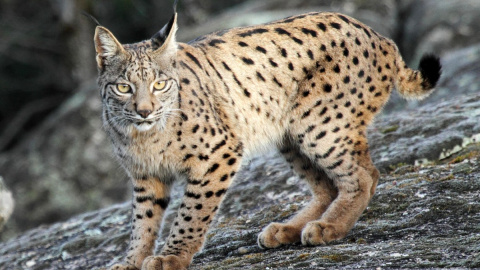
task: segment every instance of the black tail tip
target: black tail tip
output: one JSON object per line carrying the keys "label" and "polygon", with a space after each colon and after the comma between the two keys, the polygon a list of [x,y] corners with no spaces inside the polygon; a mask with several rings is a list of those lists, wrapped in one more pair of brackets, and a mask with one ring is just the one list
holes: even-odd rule
{"label": "black tail tip", "polygon": [[421,72],[422,76],[426,82],[430,87],[428,88],[434,88],[436,85],[440,77],[442,72],[442,68],[441,66],[439,57],[435,55],[431,54],[427,54],[422,57],[422,58],[419,65],[419,71]]}

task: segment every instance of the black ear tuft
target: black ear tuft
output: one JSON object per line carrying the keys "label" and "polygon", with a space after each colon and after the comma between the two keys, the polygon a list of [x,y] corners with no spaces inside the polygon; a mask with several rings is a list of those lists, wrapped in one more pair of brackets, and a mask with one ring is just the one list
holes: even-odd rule
{"label": "black ear tuft", "polygon": [[92,15],[85,11],[81,11],[81,14],[85,16],[90,19],[90,20],[96,24],[96,26],[101,26],[101,25],[97,19]]}
{"label": "black ear tuft", "polygon": [[174,13],[177,13],[177,8],[178,0],[175,0],[174,3],[173,7],[174,11]]}
{"label": "black ear tuft", "polygon": [[151,38],[154,49],[157,49],[161,47],[162,46],[172,30],[175,22],[176,13],[174,13],[172,17],[166,25],[158,32]]}
{"label": "black ear tuft", "polygon": [[438,81],[442,73],[440,59],[435,55],[431,54],[427,54],[422,57],[422,58],[419,65],[419,70],[421,73],[423,78],[427,81],[431,88],[434,88]]}

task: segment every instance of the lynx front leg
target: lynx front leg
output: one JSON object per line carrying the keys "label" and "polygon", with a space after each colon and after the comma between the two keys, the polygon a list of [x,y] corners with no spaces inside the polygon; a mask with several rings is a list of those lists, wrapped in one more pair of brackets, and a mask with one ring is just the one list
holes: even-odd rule
{"label": "lynx front leg", "polygon": [[132,224],[132,230],[128,253],[126,259],[126,265],[115,265],[110,268],[112,270],[131,270],[140,269],[145,258],[153,254],[154,247],[164,212],[169,202],[170,186],[166,184],[157,178],[144,177],[133,181],[134,190],[133,199]]}
{"label": "lynx front leg", "polygon": [[229,155],[231,154],[223,154],[220,162],[210,162],[204,166],[197,166],[196,170],[202,173],[192,173],[187,183],[184,198],[170,231],[170,233],[161,252],[161,256],[151,256],[145,259],[142,268],[144,270],[174,270],[185,269],[190,265],[193,255],[200,250],[203,245],[207,231],[233,178],[240,164],[240,160]]}

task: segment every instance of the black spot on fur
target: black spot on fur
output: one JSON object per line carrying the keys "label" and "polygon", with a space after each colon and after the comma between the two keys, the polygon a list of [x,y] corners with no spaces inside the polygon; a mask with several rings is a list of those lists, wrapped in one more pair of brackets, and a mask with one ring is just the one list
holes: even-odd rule
{"label": "black spot on fur", "polygon": [[267,52],[266,49],[260,46],[258,46],[257,45],[256,50],[264,54],[268,53]]}
{"label": "black spot on fur", "polygon": [[161,198],[159,199],[155,199],[154,202],[155,205],[159,205],[164,211],[166,209],[170,201],[170,198]]}
{"label": "black spot on fur", "polygon": [[336,73],[340,73],[340,67],[337,65],[335,65],[333,69],[334,72]]}
{"label": "black spot on fur", "polygon": [[321,138],[325,137],[326,133],[326,131],[322,131],[314,138],[317,140],[321,139]]}
{"label": "black spot on fur", "polygon": [[202,197],[200,196],[202,195],[191,192],[186,192],[185,195],[186,196],[190,198],[200,199]]}
{"label": "black spot on fur", "polygon": [[248,65],[254,65],[254,61],[252,59],[244,57],[241,58],[244,63]]}
{"label": "black spot on fur", "polygon": [[146,191],[145,188],[141,187],[134,187],[134,192],[145,192]]}
{"label": "black spot on fur", "polygon": [[232,165],[236,163],[236,159],[234,158],[232,158],[228,160],[227,164],[231,166]]}
{"label": "black spot on fur", "polygon": [[320,22],[320,23],[317,24],[318,28],[325,32],[326,30],[327,29],[325,24]]}
{"label": "black spot on fur", "polygon": [[251,30],[238,34],[241,37],[246,37],[258,34],[260,34],[268,32],[268,30],[263,28],[258,28]]}
{"label": "black spot on fur", "polygon": [[311,112],[311,110],[308,110],[306,111],[302,114],[301,119],[303,119],[309,116]]}
{"label": "black spot on fur", "polygon": [[342,15],[338,15],[338,17],[348,24],[349,22],[350,24],[350,20],[346,17]]}
{"label": "black spot on fur", "polygon": [[359,63],[359,61],[357,57],[353,57],[353,60],[352,61],[354,65],[358,65]]}
{"label": "black spot on fur", "polygon": [[199,127],[198,123],[197,125],[194,126],[192,130],[192,133],[196,133],[198,131]]}
{"label": "black spot on fur", "polygon": [[219,44],[226,43],[226,42],[220,39],[214,39],[209,42],[209,46],[215,47],[219,48],[218,47],[217,45]]}
{"label": "black spot on fur", "polygon": [[262,74],[261,73],[257,71],[256,74],[257,78],[262,81],[265,82],[266,81]]}
{"label": "black spot on fur", "polygon": [[269,62],[272,66],[273,67],[278,67],[278,65],[274,60],[273,62],[273,58],[272,60],[270,57]]}
{"label": "black spot on fur", "polygon": [[317,32],[313,30],[305,28],[302,28],[302,32],[305,34],[310,35],[313,37],[317,37]]}
{"label": "black spot on fur", "polygon": [[338,30],[341,29],[341,25],[339,23],[335,23],[334,22],[330,23],[330,25],[331,26],[336,29]]}
{"label": "black spot on fur", "polygon": [[332,91],[332,85],[327,83],[325,84],[324,84],[323,88],[324,92],[329,93]]}
{"label": "black spot on fur", "polygon": [[197,58],[193,55],[191,53],[187,52],[186,54],[191,60],[195,62],[195,63],[198,67],[202,68],[201,64],[200,63]]}
{"label": "black spot on fur", "polygon": [[224,62],[222,62],[223,65],[226,70],[231,71],[230,67]]}
{"label": "black spot on fur", "polygon": [[276,77],[274,77],[273,80],[279,87],[283,87],[283,85],[278,81]]}
{"label": "black spot on fur", "polygon": [[189,154],[191,153],[187,154],[186,154],[183,159],[183,161],[185,161],[191,158],[192,156],[193,158],[193,154]]}
{"label": "black spot on fur", "polygon": [[303,45],[303,41],[295,37],[292,37],[292,38],[297,44],[302,45]]}
{"label": "black spot on fur", "polygon": [[220,197],[221,196],[225,193],[226,193],[226,189],[221,189],[219,190],[215,193],[216,197]]}
{"label": "black spot on fur", "polygon": [[276,32],[281,35],[286,35],[290,36],[291,35],[290,32],[289,32],[282,28],[275,28],[275,32]]}
{"label": "black spot on fur", "polygon": [[366,59],[367,58],[369,57],[369,52],[366,50],[364,50],[363,55]]}
{"label": "black spot on fur", "polygon": [[332,170],[340,166],[343,162],[343,160],[340,160],[336,162],[330,166],[327,167],[327,169]]}
{"label": "black spot on fur", "polygon": [[369,31],[365,28],[363,28],[363,30],[368,37],[371,38],[371,35]]}
{"label": "black spot on fur", "polygon": [[152,197],[148,196],[138,196],[140,197],[136,197],[137,204],[138,203],[142,203],[153,199]]}
{"label": "black spot on fur", "polygon": [[313,60],[314,59],[313,52],[310,50],[308,50],[307,53],[310,59]]}

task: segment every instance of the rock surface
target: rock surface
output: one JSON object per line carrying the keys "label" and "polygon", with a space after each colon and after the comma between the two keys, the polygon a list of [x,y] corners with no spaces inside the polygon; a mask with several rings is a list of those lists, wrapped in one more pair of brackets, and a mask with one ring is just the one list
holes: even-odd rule
{"label": "rock surface", "polygon": [[[305,205],[310,196],[306,185],[291,172],[285,162],[274,152],[254,159],[244,165],[236,182],[229,191],[223,204],[208,234],[205,247],[194,259],[191,269],[289,269],[356,268],[414,268],[425,267],[430,268],[445,267],[480,268],[480,158],[480,145],[471,134],[478,134],[479,128],[476,120],[480,114],[480,95],[476,94],[411,112],[406,116],[393,116],[377,121],[370,130],[372,157],[383,172],[375,195],[369,206],[353,229],[345,239],[321,247],[308,247],[293,245],[274,250],[262,250],[256,246],[256,235],[271,221],[284,221]],[[101,210],[74,217],[65,222],[37,228],[4,243],[0,248],[0,269],[103,269],[110,264],[123,258],[128,243],[130,227],[130,203],[124,203]],[[179,183],[174,190],[172,206],[168,212],[159,245],[161,245],[181,199],[182,187]],[[424,156],[434,164],[424,166],[404,165]],[[456,153],[440,158],[442,152],[438,149],[458,149]],[[439,125],[429,125],[433,116],[439,121]]]}

